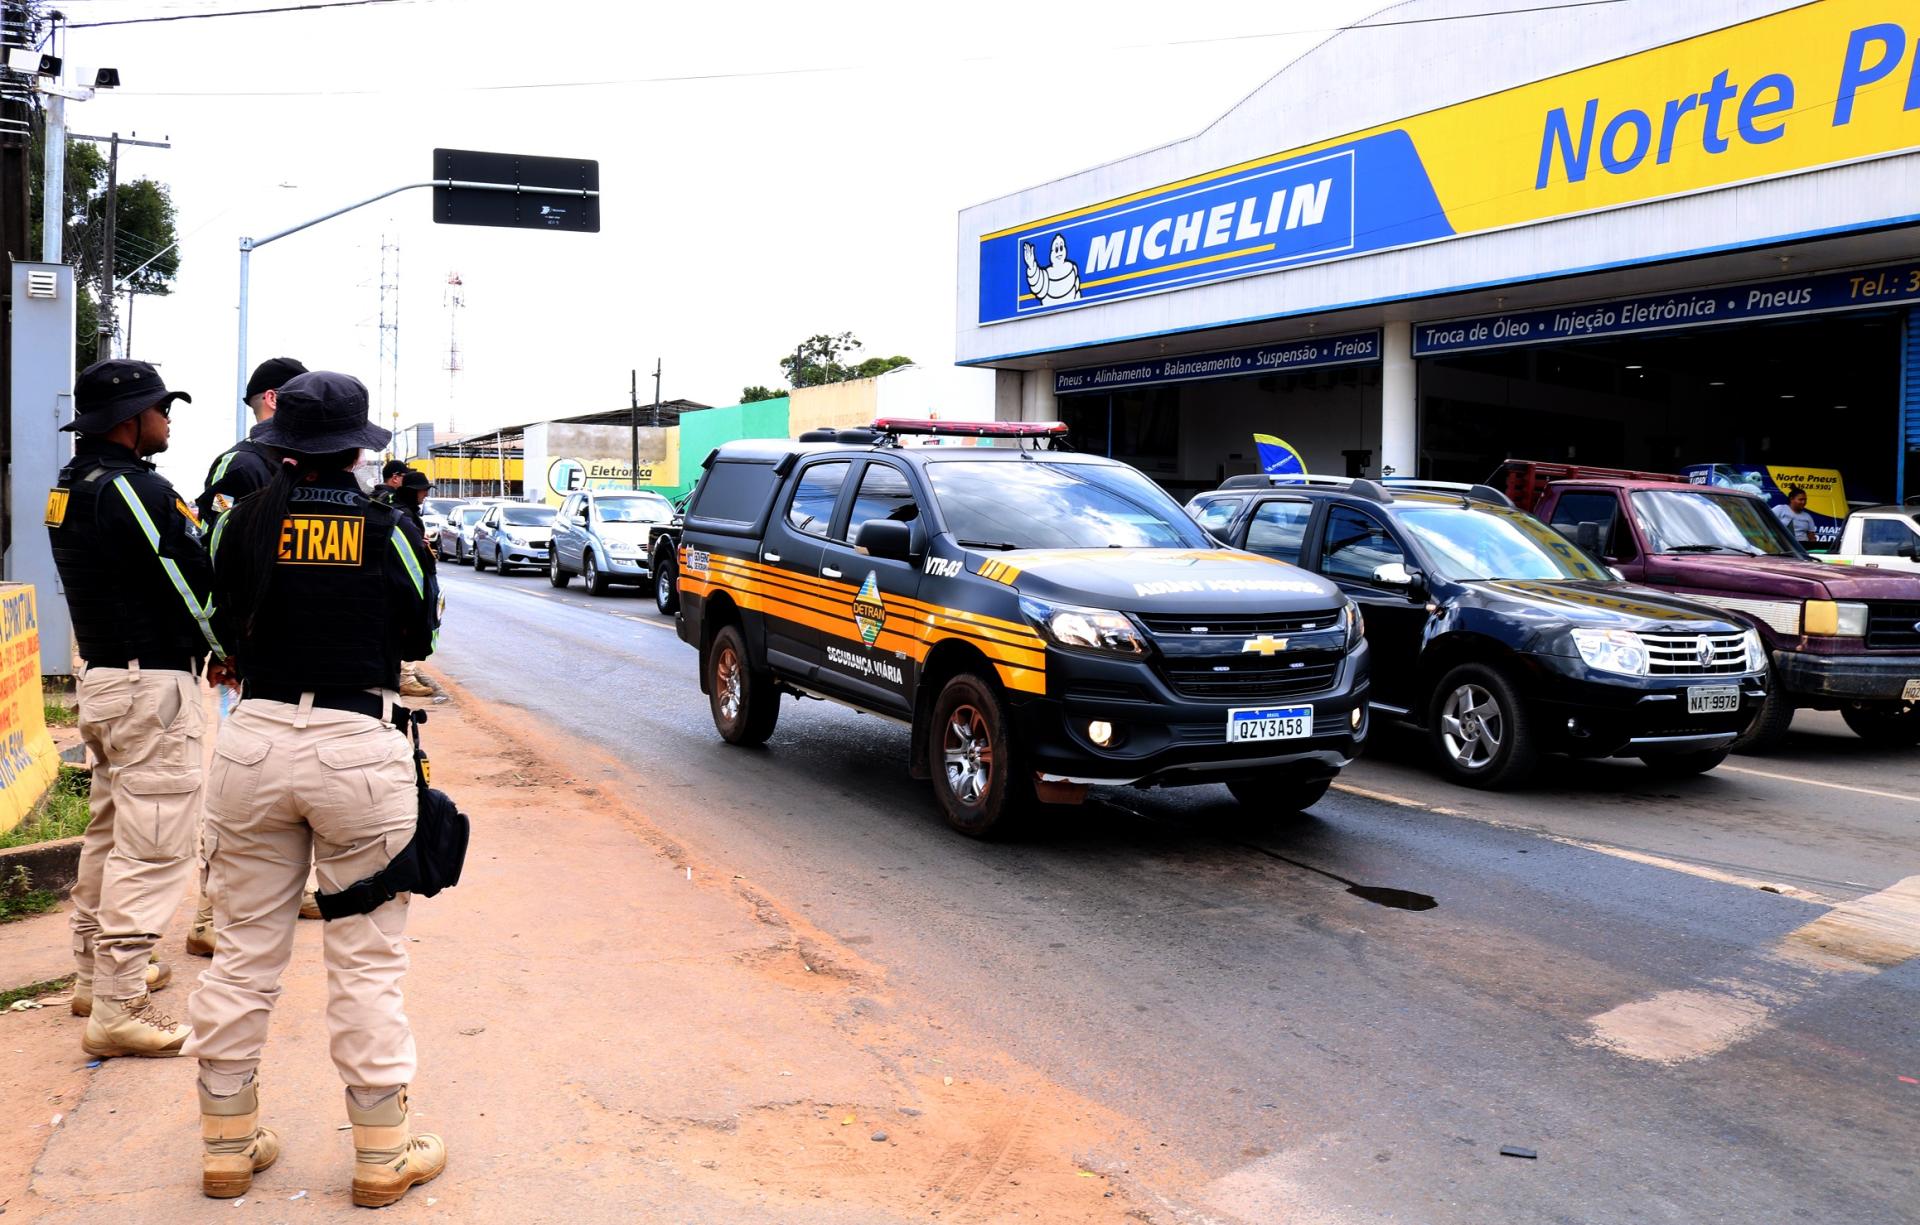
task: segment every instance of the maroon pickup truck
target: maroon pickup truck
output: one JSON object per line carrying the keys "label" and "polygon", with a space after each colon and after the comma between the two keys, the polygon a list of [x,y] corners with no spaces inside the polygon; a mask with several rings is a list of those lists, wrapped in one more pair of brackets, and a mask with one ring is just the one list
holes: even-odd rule
{"label": "maroon pickup truck", "polygon": [[1741,746],[1762,749],[1783,739],[1796,708],[1839,710],[1854,733],[1877,744],[1920,744],[1920,575],[1825,565],[1810,558],[1789,536],[1760,497],[1742,491],[1692,484],[1675,475],[1510,461],[1489,482],[1632,582],[1724,608],[1754,625],[1767,643],[1774,668],[1770,695]]}

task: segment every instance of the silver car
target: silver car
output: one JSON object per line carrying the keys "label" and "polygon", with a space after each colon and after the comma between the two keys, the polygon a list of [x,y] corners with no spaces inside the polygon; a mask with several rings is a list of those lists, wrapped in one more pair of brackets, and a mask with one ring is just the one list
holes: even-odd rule
{"label": "silver car", "polygon": [[489,505],[481,503],[465,503],[453,510],[440,530],[437,551],[439,559],[457,564],[466,564],[472,560],[472,530],[489,509]]}
{"label": "silver car", "polygon": [[555,516],[554,508],[542,505],[506,504],[490,506],[472,530],[473,565],[476,572],[482,572],[492,565],[503,576],[510,574],[516,566],[546,569]]}
{"label": "silver car", "polygon": [[642,584],[651,580],[650,544],[656,531],[671,522],[674,511],[667,499],[653,492],[629,490],[582,490],[569,495],[561,507],[555,523],[548,578],[554,587],[565,587],[573,575],[579,574],[590,594],[603,595],[611,583]]}

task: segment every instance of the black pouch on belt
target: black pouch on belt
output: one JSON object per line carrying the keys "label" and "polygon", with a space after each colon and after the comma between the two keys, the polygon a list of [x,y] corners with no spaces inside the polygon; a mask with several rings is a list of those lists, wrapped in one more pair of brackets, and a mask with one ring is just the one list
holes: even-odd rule
{"label": "black pouch on belt", "polygon": [[458,883],[468,848],[471,821],[447,794],[428,785],[430,769],[419,743],[418,725],[425,721],[425,713],[395,705],[393,721],[413,742],[418,796],[417,826],[412,840],[379,872],[340,891],[315,895],[324,920],[370,912],[403,892],[430,897]]}

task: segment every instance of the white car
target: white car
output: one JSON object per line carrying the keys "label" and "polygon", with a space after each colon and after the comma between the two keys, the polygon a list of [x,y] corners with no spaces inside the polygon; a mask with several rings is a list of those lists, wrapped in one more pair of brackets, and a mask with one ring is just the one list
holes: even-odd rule
{"label": "white car", "polygon": [[1831,553],[1820,555],[1821,559],[1837,564],[1920,572],[1920,506],[1881,506],[1855,512],[1846,520],[1839,542]]}

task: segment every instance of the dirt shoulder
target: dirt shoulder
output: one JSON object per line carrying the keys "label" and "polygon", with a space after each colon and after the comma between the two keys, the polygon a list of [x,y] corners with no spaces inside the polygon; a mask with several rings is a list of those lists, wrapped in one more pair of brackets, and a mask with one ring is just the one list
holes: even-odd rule
{"label": "dirt shoulder", "polygon": [[[695,858],[629,806],[630,768],[505,708],[483,708],[443,680],[451,700],[434,708],[425,732],[437,779],[473,818],[473,844],[462,885],[413,905],[407,1000],[422,1060],[414,1097],[418,1124],[449,1139],[450,1171],[390,1212],[404,1219],[771,1222],[1178,1220],[1133,1168],[1160,1147],[1131,1125],[969,1040],[889,992],[885,971],[815,929],[715,858]],[[114,1060],[90,1070],[78,1046],[81,1025],[58,1006],[0,1016],[0,1204],[9,1219],[205,1222],[214,1210],[197,1192],[198,1144],[191,1061]],[[262,1070],[266,1122],[281,1132],[287,1152],[239,1208],[253,1221],[347,1217],[350,1152],[339,1083],[327,1058],[319,923],[302,923]],[[34,919],[7,940],[33,966],[61,967],[67,932],[62,915]],[[180,975],[159,1000],[180,1015],[203,962],[183,955],[185,905],[162,947]]]}

